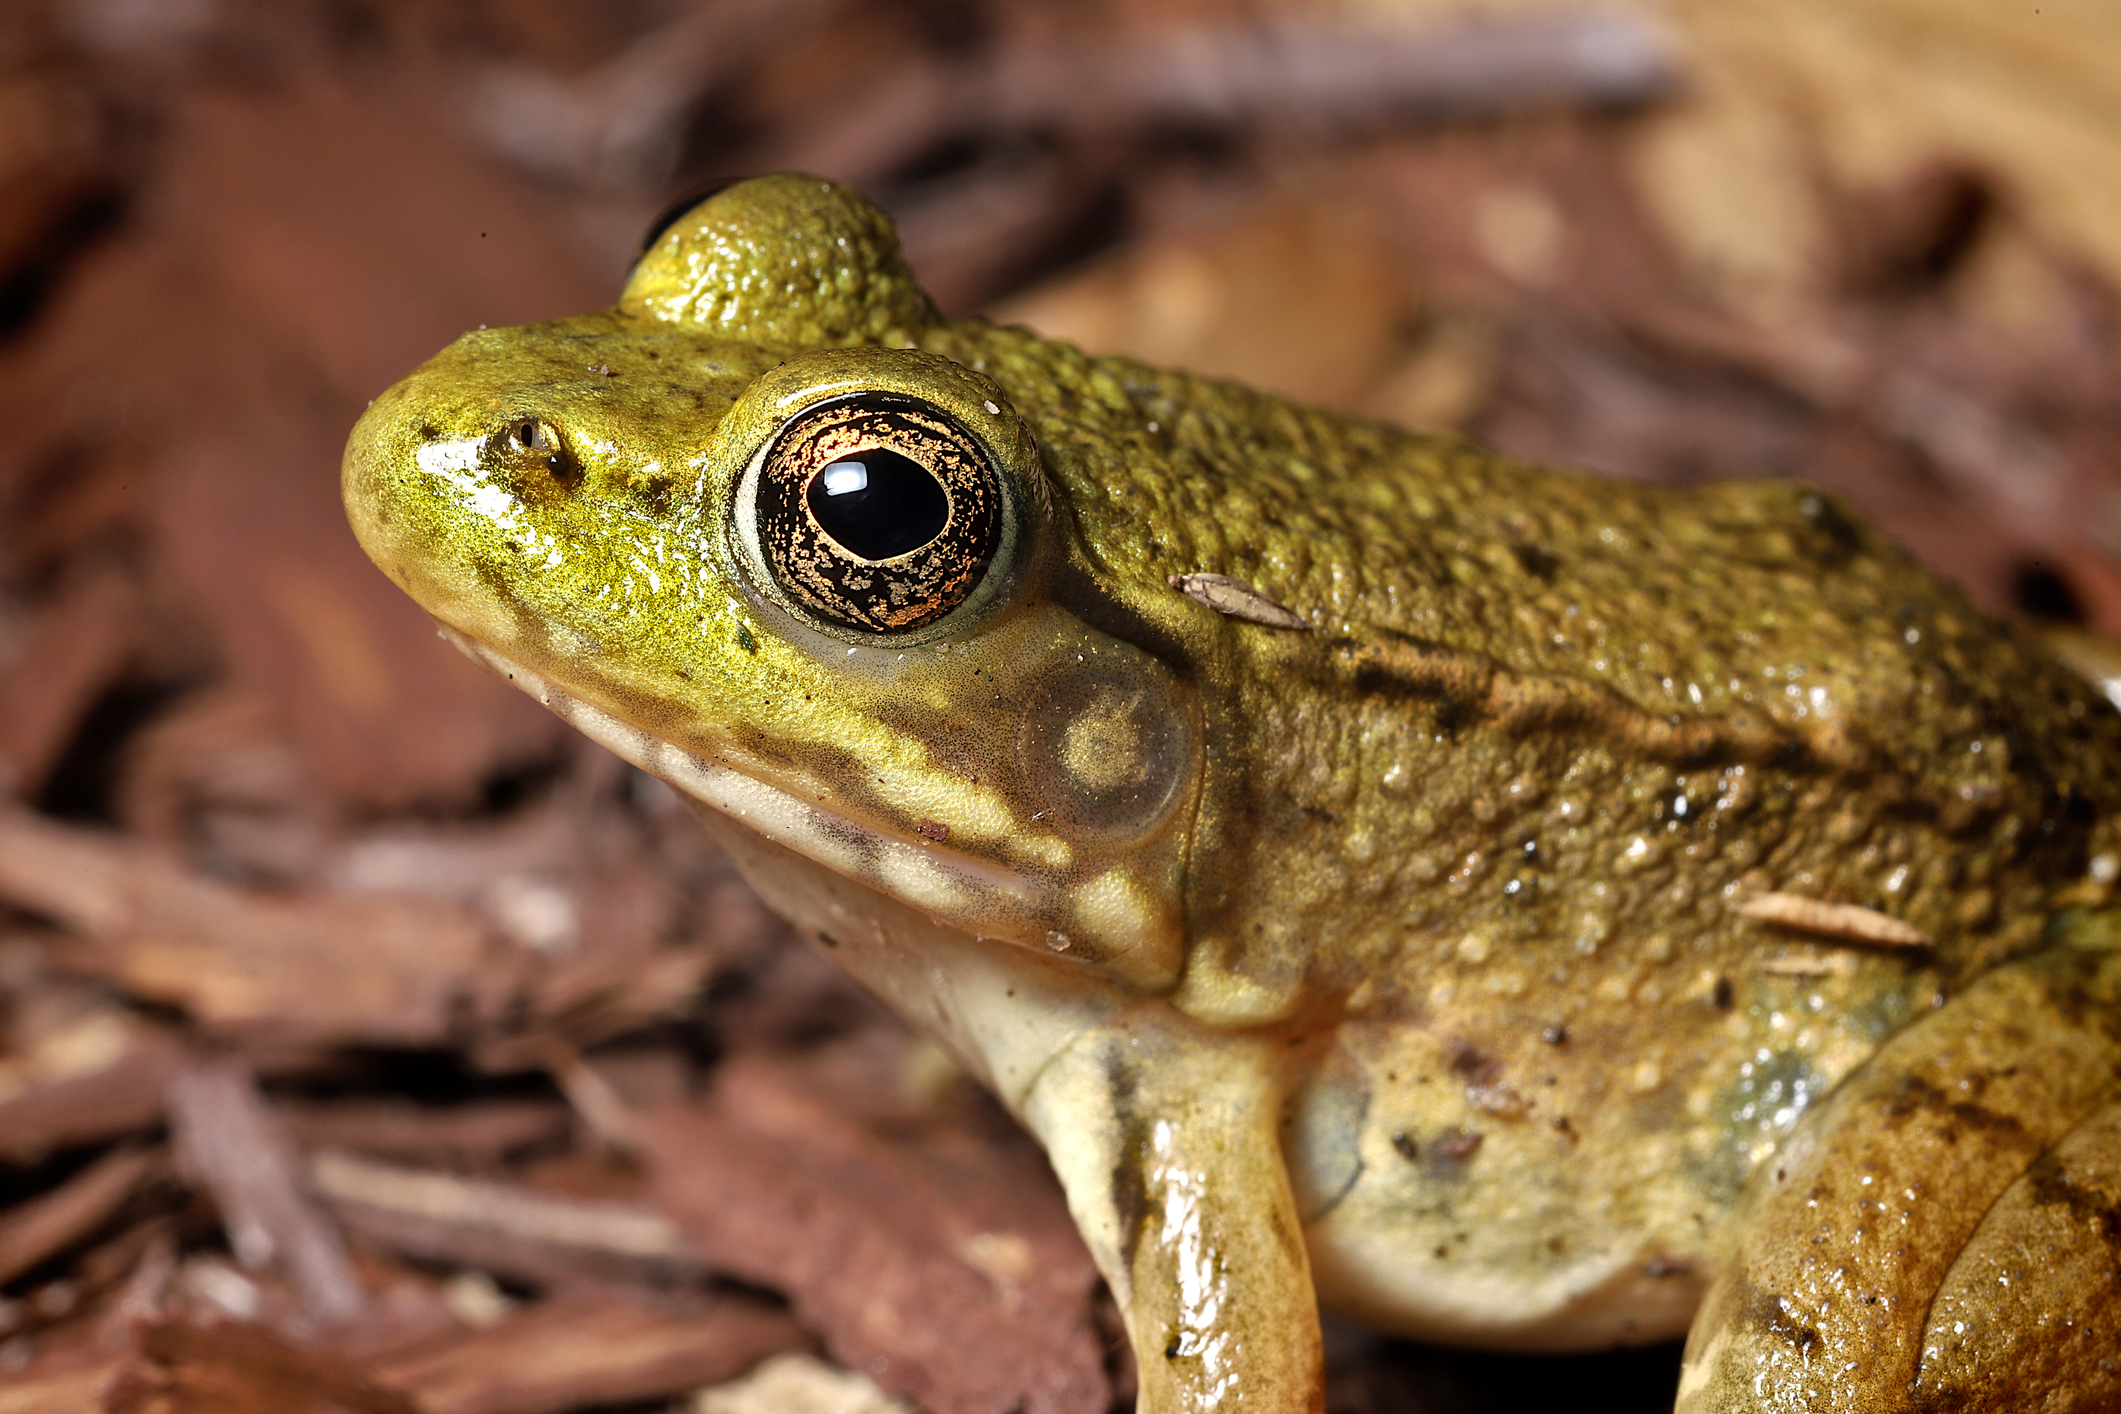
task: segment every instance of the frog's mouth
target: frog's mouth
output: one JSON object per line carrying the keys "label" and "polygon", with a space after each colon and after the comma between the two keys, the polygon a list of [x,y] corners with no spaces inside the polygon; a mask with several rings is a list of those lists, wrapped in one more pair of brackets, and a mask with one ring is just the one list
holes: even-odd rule
{"label": "frog's mouth", "polygon": [[[578,730],[624,760],[775,843],[840,874],[900,900],[939,921],[969,933],[1042,949],[1068,947],[1066,899],[1060,890],[1019,873],[927,842],[914,843],[799,797],[728,764],[688,752],[585,701],[533,671],[437,621],[442,636],[470,658],[506,678]],[[1118,948],[1100,950],[1108,958],[1139,945],[1131,941]]]}

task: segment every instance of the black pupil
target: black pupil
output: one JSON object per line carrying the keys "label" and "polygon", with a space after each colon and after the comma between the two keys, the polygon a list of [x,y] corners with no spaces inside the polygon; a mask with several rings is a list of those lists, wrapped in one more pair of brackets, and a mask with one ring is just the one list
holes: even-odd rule
{"label": "black pupil", "polygon": [[906,554],[931,542],[943,531],[950,515],[947,495],[935,476],[920,464],[897,452],[877,447],[827,465],[811,481],[805,497],[818,526],[837,543],[863,560],[879,561]]}

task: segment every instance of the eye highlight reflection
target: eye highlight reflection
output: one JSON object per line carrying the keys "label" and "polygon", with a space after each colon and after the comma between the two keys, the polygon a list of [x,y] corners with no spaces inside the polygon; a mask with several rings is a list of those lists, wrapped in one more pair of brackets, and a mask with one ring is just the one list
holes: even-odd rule
{"label": "eye highlight reflection", "polygon": [[918,463],[888,448],[873,448],[825,467],[811,482],[805,499],[813,520],[826,535],[859,558],[880,561],[911,553],[930,543],[947,528],[951,508],[949,497],[934,475]]}

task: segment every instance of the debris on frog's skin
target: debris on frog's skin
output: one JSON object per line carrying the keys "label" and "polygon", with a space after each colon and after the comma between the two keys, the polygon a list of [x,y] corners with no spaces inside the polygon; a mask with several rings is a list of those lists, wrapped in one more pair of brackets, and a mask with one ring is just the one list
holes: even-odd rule
{"label": "debris on frog's skin", "polygon": [[1859,905],[1835,904],[1784,893],[1772,892],[1753,896],[1740,902],[1736,910],[1741,916],[1860,945],[1894,948],[1929,947],[1933,941],[1928,935],[1891,916]]}
{"label": "debris on frog's skin", "polygon": [[1480,1148],[1484,1140],[1482,1132],[1455,1129],[1444,1133],[1432,1147],[1435,1156],[1448,1163],[1460,1163],[1472,1157]]}
{"label": "debris on frog's skin", "polygon": [[1511,1119],[1523,1118],[1529,1107],[1528,1101],[1511,1087],[1502,1084],[1470,1085],[1466,1091],[1466,1100],[1475,1107],[1494,1116]]}
{"label": "debris on frog's skin", "polygon": [[1298,614],[1261,593],[1249,584],[1223,575],[1204,573],[1190,573],[1170,576],[1167,582],[1186,596],[1227,616],[1275,628],[1294,631],[1307,631],[1310,624]]}
{"label": "debris on frog's skin", "polygon": [[1785,956],[1764,960],[1757,966],[1757,971],[1766,975],[1802,979],[1812,979],[1853,975],[1855,968],[1853,959],[1846,952],[1825,956]]}

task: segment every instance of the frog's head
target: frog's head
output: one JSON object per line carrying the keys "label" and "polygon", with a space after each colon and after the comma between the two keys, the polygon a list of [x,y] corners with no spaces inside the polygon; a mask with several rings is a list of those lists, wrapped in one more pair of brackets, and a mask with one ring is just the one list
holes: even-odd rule
{"label": "frog's head", "polygon": [[966,932],[1074,961],[1140,989],[1170,986],[1182,959],[1179,879],[1202,759],[1198,704],[1155,655],[1094,628],[1055,601],[1056,581],[1083,573],[1083,554],[1029,429],[996,383],[913,345],[938,318],[901,260],[890,224],[860,197],[814,178],[784,176],[741,183],[703,200],[654,237],[613,310],[531,326],[469,333],[375,401],[353,433],[344,462],[344,498],[362,546],[460,644],[626,758],[797,854]]}

